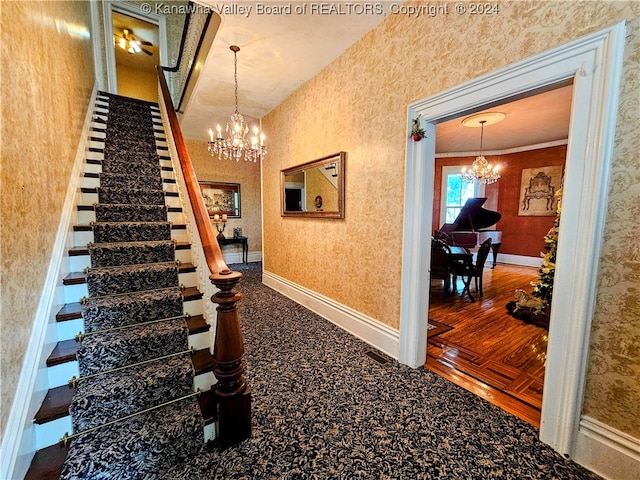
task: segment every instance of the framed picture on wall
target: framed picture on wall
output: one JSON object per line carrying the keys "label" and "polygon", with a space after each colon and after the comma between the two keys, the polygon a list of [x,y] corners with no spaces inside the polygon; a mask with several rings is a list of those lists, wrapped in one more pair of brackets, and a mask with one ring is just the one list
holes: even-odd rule
{"label": "framed picture on wall", "polygon": [[562,178],[563,166],[548,166],[544,167],[522,169],[518,216],[555,216],[557,212],[557,201],[555,194],[562,185]]}
{"label": "framed picture on wall", "polygon": [[210,217],[217,215],[221,215],[225,214],[229,218],[241,218],[241,205],[240,184],[209,181],[199,181],[199,183],[204,202]]}

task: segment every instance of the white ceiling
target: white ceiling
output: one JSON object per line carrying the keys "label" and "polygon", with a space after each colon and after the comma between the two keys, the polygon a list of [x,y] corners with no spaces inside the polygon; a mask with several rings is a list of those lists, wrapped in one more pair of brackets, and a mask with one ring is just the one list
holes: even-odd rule
{"label": "white ceiling", "polygon": [[[293,14],[259,15],[254,11],[249,15],[221,15],[221,23],[193,93],[181,116],[181,127],[186,138],[208,140],[208,129],[219,123],[223,127],[234,110],[234,74],[233,53],[228,46],[238,45],[241,49],[238,55],[239,112],[255,123],[294,92],[384,19],[384,15],[297,15]],[[568,132],[572,87],[567,86],[490,109],[507,113],[506,120],[484,129],[484,150],[499,150],[566,139]],[[438,152],[475,152],[479,149],[480,129],[460,126],[465,116],[437,125],[436,147]],[[206,1],[216,12],[221,4]],[[276,5],[288,5],[281,2],[271,2]],[[258,3],[246,2],[255,8]],[[291,2],[294,6],[304,2]]]}
{"label": "white ceiling", "polygon": [[[483,110],[481,112],[502,112],[507,116],[499,123],[484,127],[483,144],[483,151],[498,151],[565,140],[568,138],[573,86],[569,85]],[[480,144],[481,129],[462,126],[462,122],[468,115],[436,125],[436,153],[444,153],[463,152],[477,154]]]}
{"label": "white ceiling", "polygon": [[[336,58],[350,46],[384,19],[384,15],[304,15],[288,14],[260,15],[255,12],[257,2],[242,3],[254,7],[250,15],[222,15],[221,24],[200,76],[198,83],[181,118],[181,127],[185,137],[203,140],[208,138],[207,130],[219,123],[224,127],[226,120],[234,111],[234,73],[233,52],[228,48],[232,45],[239,46],[238,58],[239,112],[247,118],[259,119],[269,112]],[[206,1],[216,12],[220,2]],[[263,5],[289,5],[284,2],[264,2]],[[294,6],[305,2],[290,2]]]}

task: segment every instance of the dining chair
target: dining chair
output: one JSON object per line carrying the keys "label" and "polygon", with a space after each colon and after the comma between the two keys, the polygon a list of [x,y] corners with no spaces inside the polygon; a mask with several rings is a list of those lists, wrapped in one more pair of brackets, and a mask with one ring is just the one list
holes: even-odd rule
{"label": "dining chair", "polygon": [[451,273],[450,262],[450,249],[448,245],[441,240],[432,238],[431,251],[430,280],[443,280],[443,301],[450,290]]}
{"label": "dining chair", "polygon": [[475,279],[475,287],[481,298],[483,295],[483,274],[484,268],[492,242],[491,238],[487,238],[480,246],[476,258],[476,263],[474,264],[471,262],[459,263],[452,265],[452,272],[454,285],[457,279],[457,276],[461,276],[465,281],[465,288],[471,297],[473,300],[473,298],[468,290],[471,279]]}

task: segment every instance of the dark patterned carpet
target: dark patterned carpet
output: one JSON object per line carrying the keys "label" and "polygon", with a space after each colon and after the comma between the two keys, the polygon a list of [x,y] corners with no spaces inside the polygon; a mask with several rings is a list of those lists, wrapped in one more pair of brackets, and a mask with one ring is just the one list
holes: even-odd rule
{"label": "dark patterned carpet", "polygon": [[424,369],[412,369],[392,361],[382,366],[363,353],[369,346],[301,306],[261,284],[261,263],[232,265],[245,275],[238,288],[244,296],[240,308],[245,337],[248,382],[253,392],[253,437],[221,453],[213,451],[199,455],[186,470],[171,475],[175,478],[192,479],[506,479],[593,479],[600,478],[561,456],[537,440],[538,432],[533,427],[457,386]]}
{"label": "dark patterned carpet", "polygon": [[183,312],[183,299],[162,180],[157,135],[162,142],[163,132],[157,107],[146,102],[100,93],[94,113],[94,133],[104,133],[104,138],[94,137],[94,151],[103,153],[100,163],[98,202],[93,205],[96,221],[91,223],[95,241],[87,245],[91,265],[84,272],[89,297],[81,299],[84,336],[78,338],[79,377],[73,381],[73,395],[69,410],[74,431],[61,475],[62,480],[91,479],[139,479],[166,478],[167,471],[201,453],[204,441],[204,420],[194,394],[194,369],[188,342],[189,332]]}

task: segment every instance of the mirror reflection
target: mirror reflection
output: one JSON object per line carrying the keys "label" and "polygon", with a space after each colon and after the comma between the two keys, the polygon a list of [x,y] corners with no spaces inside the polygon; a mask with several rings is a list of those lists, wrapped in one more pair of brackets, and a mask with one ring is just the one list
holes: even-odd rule
{"label": "mirror reflection", "polygon": [[335,218],[344,218],[344,185],[345,153],[344,151],[300,165],[282,170],[282,216],[301,216]]}

